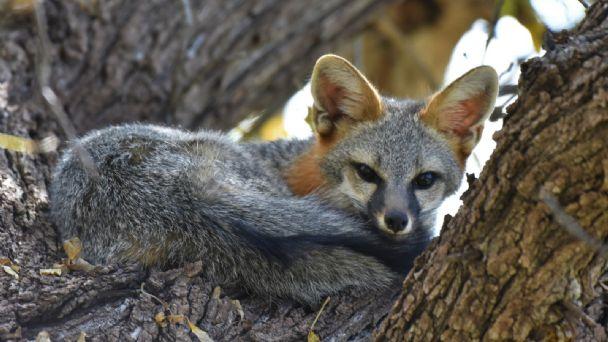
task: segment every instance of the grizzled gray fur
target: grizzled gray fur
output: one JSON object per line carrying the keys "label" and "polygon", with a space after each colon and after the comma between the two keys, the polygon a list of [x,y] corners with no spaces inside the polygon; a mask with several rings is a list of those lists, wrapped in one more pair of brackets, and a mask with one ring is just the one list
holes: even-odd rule
{"label": "grizzled gray fur", "polygon": [[[219,133],[204,131],[193,133],[153,125],[133,124],[92,131],[65,150],[55,171],[51,187],[51,213],[63,240],[77,236],[84,242],[84,258],[94,263],[137,261],[147,266],[167,266],[202,260],[204,270],[220,284],[232,282],[258,295],[292,299],[306,303],[315,303],[325,296],[349,287],[374,291],[386,288],[402,278],[428,242],[437,208],[444,198],[456,190],[464,173],[449,141],[476,138],[470,134],[445,136],[443,122],[431,113],[421,119],[423,103],[385,99],[375,104],[375,92],[352,66],[337,56],[326,56],[318,61],[312,87],[317,93],[315,100],[316,119],[320,126],[316,139],[237,144]],[[323,181],[312,193],[296,196],[285,174],[299,174],[293,168],[318,140],[322,141],[337,131],[342,135],[325,153],[310,161],[318,164]],[[439,100],[461,99],[495,81],[495,73],[486,67],[456,81]],[[79,143],[90,155],[100,176],[94,177],[86,172],[73,147]],[[375,108],[382,108],[382,113],[369,118],[370,111],[357,113],[352,101],[359,99]],[[349,93],[354,88],[348,107],[336,107],[344,98],[327,99]],[[494,99],[481,112],[479,121],[486,118]],[[327,82],[336,82],[344,91],[333,92]],[[424,110],[443,107],[433,103]],[[329,78],[336,69],[339,76]],[[471,79],[475,87],[465,86]],[[341,108],[354,108],[352,113]],[[463,127],[454,128],[458,134]],[[329,95],[321,93],[326,88]]]}
{"label": "grizzled gray fur", "polygon": [[[90,154],[99,172],[99,179],[93,179],[86,172],[73,149],[66,150],[56,170],[51,190],[53,216],[64,239],[79,235],[84,244],[84,256],[94,264],[128,259],[141,260],[148,264],[176,264],[203,259],[205,271],[217,278],[218,282],[237,282],[246,289],[260,294],[291,298],[309,303],[349,286],[375,290],[388,286],[403,275],[393,271],[393,265],[384,265],[382,253],[412,254],[400,263],[409,264],[426,242],[429,226],[423,228],[413,243],[385,241],[367,226],[362,219],[315,196],[295,198],[282,180],[281,171],[308,147],[312,141],[283,141],[267,143],[237,144],[216,133],[203,131],[196,133],[149,125],[125,125],[92,132],[78,141]],[[353,144],[367,148],[381,135],[383,139],[398,131],[409,132],[406,125],[414,125],[407,113],[394,113],[404,117],[398,127],[388,119],[344,143],[344,148]],[[399,153],[381,149],[376,151],[386,159],[387,167],[396,166],[397,178],[408,172],[408,163],[398,157],[406,155],[413,160],[421,159],[421,145],[408,143],[408,139],[396,138]],[[337,177],[342,157],[337,155],[335,159],[326,163],[332,177]],[[368,243],[379,251],[362,252],[353,242]],[[448,193],[455,189],[461,173],[452,178]],[[417,136],[398,134],[394,137],[421,139],[424,135],[421,130]],[[338,145],[334,154],[345,153]]]}

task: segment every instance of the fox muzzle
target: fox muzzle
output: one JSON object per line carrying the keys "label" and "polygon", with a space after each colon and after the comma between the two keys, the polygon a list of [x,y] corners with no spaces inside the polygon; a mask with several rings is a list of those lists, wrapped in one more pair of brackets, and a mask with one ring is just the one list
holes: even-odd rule
{"label": "fox muzzle", "polygon": [[376,227],[390,236],[404,235],[413,230],[418,220],[420,209],[413,190],[402,186],[397,186],[391,187],[384,184],[381,184],[372,196],[368,205],[369,216],[374,218]]}

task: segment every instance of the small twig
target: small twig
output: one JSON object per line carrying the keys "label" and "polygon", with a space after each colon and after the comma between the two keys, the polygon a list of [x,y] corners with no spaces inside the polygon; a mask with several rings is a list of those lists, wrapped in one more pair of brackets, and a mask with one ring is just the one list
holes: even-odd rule
{"label": "small twig", "polygon": [[518,88],[518,86],[513,84],[505,84],[507,85],[503,85],[499,86],[499,91],[498,96],[502,96],[509,95],[517,94]]}
{"label": "small twig", "polygon": [[605,332],[604,328],[593,319],[586,314],[579,306],[567,300],[563,300],[562,305],[572,314],[583,321],[586,325],[590,327],[598,341],[607,341],[608,339]]}
{"label": "small twig", "polygon": [[584,0],[578,0],[585,9],[588,9],[589,8],[589,4]]}
{"label": "small twig", "polygon": [[323,303],[320,309],[312,323],[309,329],[309,331],[313,331],[314,327],[316,324],[320,316],[324,310],[324,309],[329,302],[331,298],[332,297],[327,297]]}
{"label": "small twig", "polygon": [[145,283],[142,283],[140,287],[140,292],[144,295],[148,296],[156,300],[160,304],[162,305],[164,310],[168,310],[172,316],[173,314],[173,313],[170,308],[169,304],[165,301],[154,295],[145,291],[144,286]]}
{"label": "small twig", "polygon": [[541,44],[542,48],[548,51],[551,51],[556,49],[556,44],[554,34],[550,29],[545,29],[545,30],[542,37],[542,42]]}
{"label": "small twig", "polygon": [[187,25],[191,26],[193,23],[193,18],[190,1],[188,0],[182,0],[182,3],[184,10],[185,17]]}
{"label": "small twig", "polygon": [[503,113],[503,108],[504,110],[505,106],[509,105],[513,99],[517,96],[517,93],[514,93],[505,101],[503,105],[495,107],[489,118],[489,121],[494,122],[504,118],[506,115],[506,113]]}
{"label": "small twig", "polygon": [[443,261],[450,263],[462,262],[465,260],[477,260],[482,258],[483,257],[482,252],[481,252],[477,250],[470,250],[466,251],[454,253],[453,253],[446,255],[443,259]]}
{"label": "small twig", "polygon": [[490,41],[495,37],[496,31],[495,33],[497,23],[499,19],[501,10],[505,1],[503,0],[498,0],[491,20],[487,39],[485,45],[485,47],[482,59],[482,65],[485,58]]}
{"label": "small twig", "polygon": [[86,172],[94,179],[98,178],[99,174],[91,156],[80,144],[76,142],[76,131],[64,109],[63,105],[50,85],[50,57],[48,53],[51,49],[51,45],[49,37],[43,0],[35,0],[35,15],[38,38],[38,48],[36,66],[36,72],[41,94],[50,109],[57,119],[61,127],[69,140],[74,141],[74,149],[80,160]]}
{"label": "small twig", "polygon": [[572,235],[589,245],[591,247],[603,257],[608,256],[608,246],[587,233],[580,225],[576,219],[564,211],[556,197],[553,196],[550,192],[543,188],[540,190],[540,199],[548,206],[556,221],[567,231]]}
{"label": "small twig", "polygon": [[185,25],[180,31],[176,38],[178,41],[178,50],[175,55],[173,65],[175,66],[176,70],[172,72],[171,83],[171,90],[169,96],[169,100],[166,104],[166,108],[164,109],[166,113],[165,119],[166,123],[171,123],[171,113],[175,113],[177,111],[178,103],[183,96],[182,90],[185,88],[180,85],[178,81],[181,75],[186,73],[184,60],[194,58],[195,56],[194,50],[188,49],[188,43],[194,32],[194,21],[192,8],[190,0],[181,0],[184,14],[184,19]]}
{"label": "small twig", "polygon": [[[509,66],[499,74],[499,80],[503,78],[506,75],[511,72],[511,71],[515,65],[515,63],[514,62],[510,62]],[[518,64],[519,66],[519,63]]]}
{"label": "small twig", "polygon": [[282,114],[275,111],[264,111],[257,113],[252,113],[246,116],[246,118],[252,118],[250,126],[243,129],[241,140],[248,140],[255,137],[259,134],[261,130],[267,122],[278,114]]}

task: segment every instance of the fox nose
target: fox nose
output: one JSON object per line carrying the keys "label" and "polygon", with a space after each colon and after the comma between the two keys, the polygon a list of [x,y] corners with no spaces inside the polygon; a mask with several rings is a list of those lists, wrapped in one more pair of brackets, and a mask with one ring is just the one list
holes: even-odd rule
{"label": "fox nose", "polygon": [[384,220],[387,227],[394,232],[397,233],[405,229],[408,223],[408,218],[406,214],[402,212],[396,211],[390,211],[385,214]]}

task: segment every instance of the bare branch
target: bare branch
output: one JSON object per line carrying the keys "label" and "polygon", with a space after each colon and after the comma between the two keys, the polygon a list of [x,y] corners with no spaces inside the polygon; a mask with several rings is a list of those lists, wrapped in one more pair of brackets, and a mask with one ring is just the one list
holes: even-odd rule
{"label": "bare branch", "polygon": [[605,331],[603,327],[599,324],[592,318],[587,315],[582,309],[582,308],[575,304],[570,301],[562,301],[562,305],[566,308],[571,315],[582,320],[584,324],[591,328],[594,334],[598,341],[606,341],[608,338]]}
{"label": "bare branch", "polygon": [[485,45],[482,61],[485,60],[485,56],[490,42],[495,36],[496,32],[495,33],[497,23],[499,19],[501,10],[503,6],[505,1],[503,0],[498,0],[489,26],[489,30],[487,39]]}
{"label": "bare branch", "polygon": [[76,143],[76,131],[65,111],[61,101],[53,90],[50,85],[50,59],[49,52],[51,48],[51,44],[49,39],[46,19],[46,15],[43,3],[44,0],[35,0],[35,17],[38,36],[38,45],[36,67],[36,72],[41,94],[49,108],[56,117],[61,127],[68,139],[74,142],[74,148],[84,168],[94,179],[98,178],[99,174],[89,153],[83,148],[81,144]]}
{"label": "bare branch", "polygon": [[498,96],[512,95],[517,94],[518,86],[514,84],[507,84],[505,85],[501,85],[499,88],[499,92]]}
{"label": "bare branch", "polygon": [[586,9],[590,8],[589,7],[589,4],[584,0],[578,0],[581,5]]}
{"label": "bare branch", "polygon": [[193,17],[192,12],[191,5],[189,0],[182,0],[182,4],[184,9],[184,13],[187,25],[191,26],[193,23]]}

